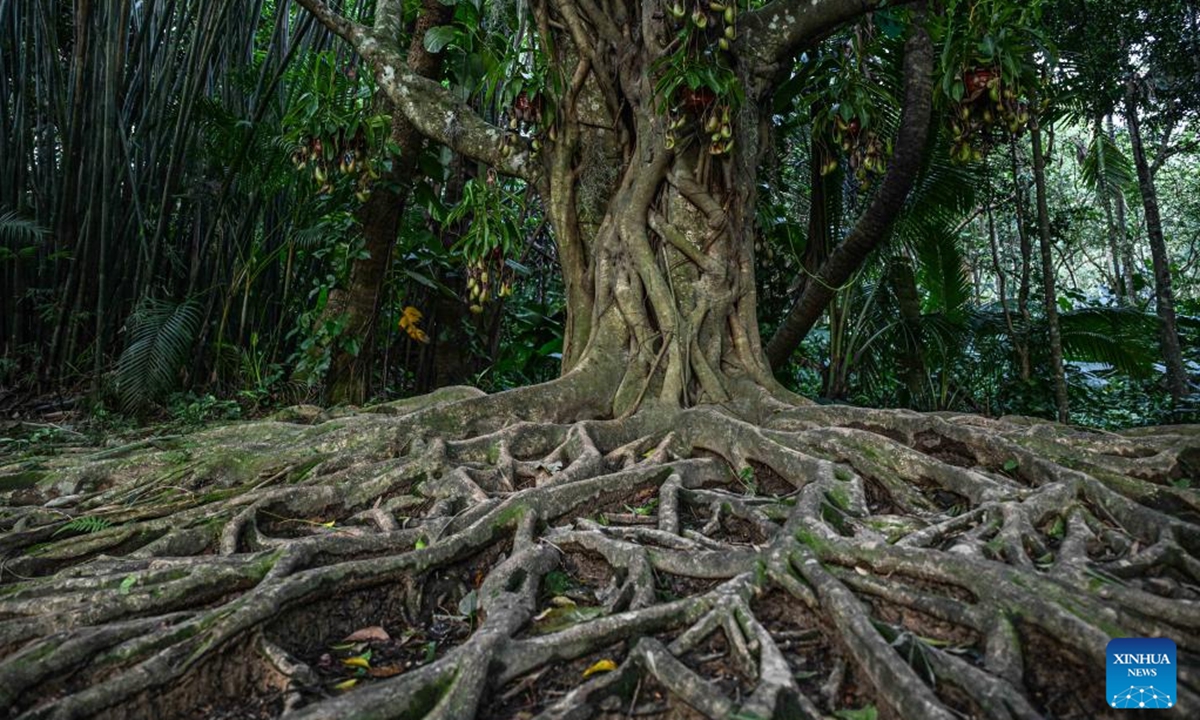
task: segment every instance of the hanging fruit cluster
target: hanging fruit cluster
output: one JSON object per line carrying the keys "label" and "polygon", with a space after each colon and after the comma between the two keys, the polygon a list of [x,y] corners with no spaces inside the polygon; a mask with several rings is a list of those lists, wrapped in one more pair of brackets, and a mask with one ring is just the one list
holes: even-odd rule
{"label": "hanging fruit cluster", "polygon": [[[835,115],[833,131],[833,138],[847,155],[849,168],[854,174],[857,180],[865,186],[869,186],[872,181],[886,171],[888,158],[892,151],[890,139],[885,143],[875,131],[863,127],[868,124],[856,114],[846,120],[840,113]],[[839,167],[838,159],[831,157],[821,168],[822,175],[827,176]]]}
{"label": "hanging fruit cluster", "polygon": [[[696,29],[703,30],[711,29],[719,32],[717,39],[717,46],[724,51],[730,50],[732,42],[737,38],[736,25],[737,9],[733,1],[727,4],[714,0],[707,3],[707,10],[702,2],[697,2],[691,11],[689,20]],[[689,14],[687,9],[681,0],[675,0],[668,9],[671,16],[677,21],[683,21]],[[710,10],[717,19],[709,15]]]}
{"label": "hanging fruit cluster", "polygon": [[481,314],[486,303],[494,297],[505,298],[512,294],[515,274],[507,264],[500,248],[494,248],[489,256],[470,262],[468,266],[466,288],[470,311],[474,314]]}
{"label": "hanging fruit cluster", "polygon": [[980,161],[991,144],[993,131],[999,129],[1013,136],[1019,135],[1027,126],[1031,118],[1028,104],[1021,100],[1020,89],[1004,81],[997,68],[976,67],[965,71],[962,78],[964,93],[962,98],[952,109],[954,116],[951,121],[951,130],[953,134],[952,158],[959,162]]}
{"label": "hanging fruit cluster", "polygon": [[[690,54],[689,61],[679,64],[689,83],[678,89],[670,114],[665,142],[667,149],[675,149],[692,119],[696,120],[696,134],[707,144],[710,155],[724,155],[732,151],[734,144],[732,122],[732,105],[727,101],[728,89],[723,86],[736,81],[721,62],[722,53],[729,51],[737,35],[737,8],[734,2],[695,2],[690,11],[681,0],[673,0],[666,10],[677,25],[682,27],[680,37],[688,37],[688,42],[679,52]],[[708,73],[707,85],[698,83],[692,65],[701,64]],[[721,80],[714,79],[721,74],[720,69],[729,76]]]}
{"label": "hanging fruit cluster", "polygon": [[542,147],[541,136],[547,134],[552,142],[556,137],[553,125],[543,130],[543,103],[540,95],[531,96],[527,91],[522,91],[516,95],[506,114],[508,132],[502,137],[500,151],[502,156],[507,158],[517,151],[522,138],[530,138],[530,147],[535,155]]}
{"label": "hanging fruit cluster", "polygon": [[311,168],[312,177],[318,185],[320,194],[327,194],[333,191],[337,174],[348,176],[354,181],[355,195],[360,202],[364,202],[369,198],[371,185],[380,176],[367,154],[368,144],[364,129],[360,126],[353,135],[348,137],[345,131],[339,131],[336,136],[328,137],[311,136],[301,143],[292,153],[292,161],[297,170],[302,171]]}

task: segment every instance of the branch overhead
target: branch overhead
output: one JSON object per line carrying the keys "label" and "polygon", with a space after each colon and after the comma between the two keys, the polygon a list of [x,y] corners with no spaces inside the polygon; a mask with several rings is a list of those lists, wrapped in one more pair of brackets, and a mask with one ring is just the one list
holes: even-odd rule
{"label": "branch overhead", "polygon": [[507,131],[484,120],[470,107],[438,82],[421,76],[409,67],[394,38],[381,36],[373,30],[351,21],[332,10],[324,0],[295,0],[330,30],[348,42],[373,69],[380,85],[398,111],[425,137],[445,145],[461,155],[487,164],[506,174],[531,180],[537,173],[529,150],[519,145],[508,152],[503,151]]}
{"label": "branch overhead", "polygon": [[885,4],[882,0],[775,0],[760,9],[747,14],[742,22],[742,32],[739,43],[746,56],[757,58],[762,66],[770,68],[788,61],[801,51],[838,27]]}

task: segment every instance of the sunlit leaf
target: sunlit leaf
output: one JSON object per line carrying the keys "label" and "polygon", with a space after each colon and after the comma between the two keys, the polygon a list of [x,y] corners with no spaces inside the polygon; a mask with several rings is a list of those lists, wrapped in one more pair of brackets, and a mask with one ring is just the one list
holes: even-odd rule
{"label": "sunlit leaf", "polygon": [[589,667],[583,672],[582,677],[586,679],[591,676],[600,673],[604,673],[613,671],[617,668],[617,664],[612,659],[604,659],[595,663]]}

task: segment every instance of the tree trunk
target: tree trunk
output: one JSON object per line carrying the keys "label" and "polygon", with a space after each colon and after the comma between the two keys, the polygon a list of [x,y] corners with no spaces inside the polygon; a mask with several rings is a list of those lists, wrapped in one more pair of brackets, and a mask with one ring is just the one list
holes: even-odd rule
{"label": "tree trunk", "polygon": [[903,334],[900,344],[899,370],[906,392],[906,397],[902,398],[905,407],[916,407],[928,391],[924,352],[921,305],[916,279],[911,262],[907,257],[895,256],[888,265],[888,278],[897,303]]}
{"label": "tree trunk", "polygon": [[[379,101],[392,115],[391,140],[400,152],[392,159],[392,169],[376,186],[357,214],[365,242],[366,258],[354,259],[346,289],[335,289],[330,295],[327,310],[317,322],[323,324],[327,318],[342,316],[345,320],[343,336],[354,339],[359,352],[351,352],[345,343],[336,343],[330,348],[331,356],[326,382],[327,401],[333,404],[362,404],[366,399],[372,364],[370,351],[378,324],[378,312],[385,280],[413,179],[418,172],[417,163],[425,140],[401,113],[395,111],[384,96]],[[425,0],[415,23],[407,59],[409,67],[423,77],[434,78],[441,70],[441,56],[429,53],[424,46],[425,30],[447,23],[453,14],[453,7],[436,0]],[[378,13],[377,31],[398,39],[399,30],[389,12]]]}
{"label": "tree trunk", "polygon": [[[1124,271],[1123,279],[1125,284],[1124,293],[1130,304],[1135,304],[1137,300],[1137,293],[1135,283],[1135,270],[1138,266],[1135,262],[1135,252],[1134,241],[1128,229],[1125,192],[1122,187],[1115,192],[1115,222],[1119,235]],[[1116,135],[1111,114],[1107,121],[1107,131],[1110,139],[1115,145]]]}
{"label": "tree trunk", "polygon": [[1102,116],[1098,116],[1095,121],[1095,140],[1098,157],[1097,180],[1097,193],[1100,198],[1104,214],[1109,244],[1109,251],[1112,273],[1112,290],[1122,305],[1130,305],[1133,299],[1126,292],[1127,288],[1122,267],[1122,249],[1124,245],[1124,228],[1117,225],[1114,216],[1114,195],[1120,193],[1121,189],[1111,187],[1108,181],[1106,170],[1107,160],[1107,153],[1103,150],[1102,139],[1105,135]]}
{"label": "tree trunk", "polygon": [[1043,281],[1044,308],[1048,330],[1051,367],[1058,421],[1066,424],[1069,420],[1069,411],[1062,342],[1058,312],[1056,288],[1056,271],[1054,265],[1052,239],[1050,229],[1045,173],[1045,162],[1039,118],[1034,117],[1030,124],[1033,155],[1040,249]]}
{"label": "tree trunk", "polygon": [[814,280],[807,283],[802,294],[771,339],[767,349],[767,356],[772,368],[781,368],[820,318],[839,287],[846,283],[876,249],[889,238],[892,227],[918,175],[929,134],[932,103],[933,48],[927,33],[919,27],[908,40],[905,51],[905,98],[895,150],[888,171],[870,205],[845,239],[832,252]]}
{"label": "tree trunk", "polygon": [[1188,378],[1183,362],[1175,310],[1169,259],[1162,226],[1154,180],[1145,151],[1138,108],[1137,85],[1130,80],[1126,96],[1126,116],[1143,203],[1148,237],[1153,261],[1157,312],[1160,320],[1160,344],[1166,368],[1167,387],[1176,406],[1188,393]]}
{"label": "tree trunk", "polygon": [[[1026,209],[1027,187],[1021,180],[1016,139],[1010,139],[1009,145],[1014,187],[1014,204],[1020,251],[1020,271],[1017,301],[1017,307],[1022,321],[1019,333],[1012,336],[1017,348],[1018,355],[1023,358],[1028,358],[1030,354],[1029,333],[1032,320],[1029,305],[1031,289],[1032,242],[1029,236]],[[1028,384],[1032,378],[1032,368],[1030,363],[1026,361],[1021,363],[1021,380]]]}

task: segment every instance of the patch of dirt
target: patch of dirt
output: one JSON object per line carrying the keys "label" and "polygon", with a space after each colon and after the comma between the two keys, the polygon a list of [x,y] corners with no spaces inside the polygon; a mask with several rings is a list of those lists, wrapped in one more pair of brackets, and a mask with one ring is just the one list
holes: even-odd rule
{"label": "patch of dirt", "polygon": [[779,474],[768,465],[755,461],[748,461],[753,471],[753,477],[757,494],[761,496],[776,497],[784,496],[796,493],[797,487]]}
{"label": "patch of dirt", "polygon": [[1018,623],[1017,628],[1021,641],[1025,662],[1024,684],[1029,691],[1029,699],[1037,709],[1047,716],[1063,720],[1101,718],[1118,718],[1127,716],[1110,709],[1106,703],[1105,693],[1106,681],[1104,664],[1083,662],[1055,640],[1047,636],[1038,629],[1025,623]]}
{"label": "patch of dirt", "polygon": [[872,515],[887,515],[902,514],[901,510],[883,484],[873,477],[865,476],[863,485],[868,508]]}
{"label": "patch of dirt", "polygon": [[[840,647],[828,639],[834,635],[832,630],[820,624],[814,615],[789,594],[776,590],[752,601],[752,609],[760,623],[768,630],[791,668],[800,691],[816,704],[830,710],[860,708],[874,703],[869,683],[860,676],[853,663],[846,660]],[[824,688],[837,668],[844,663],[844,674],[833,698],[824,696]],[[887,716],[880,707],[881,717]]]}
{"label": "patch of dirt", "polygon": [[[730,662],[730,647],[724,630],[717,630],[700,643],[696,648],[681,657],[681,661],[715,686],[721,694],[731,698],[747,697],[755,687],[755,678],[748,678],[738,671]],[[664,644],[669,644],[673,638],[662,638]]]}
{"label": "patch of dirt", "polygon": [[931,431],[925,431],[914,436],[913,448],[950,465],[967,468],[979,465],[977,457],[973,450],[966,444],[952,440]]}
{"label": "patch of dirt", "polygon": [[217,653],[210,655],[180,681],[165,687],[156,687],[94,716],[98,720],[158,720],[162,718],[178,718],[182,720],[256,720],[279,717],[283,710],[283,695],[288,679],[279,673],[257,654],[250,639],[244,639]]}
{"label": "patch of dirt", "polygon": [[[624,643],[619,643],[574,660],[552,663],[491,692],[491,701],[480,705],[478,720],[528,720],[584,683],[583,673],[599,661],[610,660],[619,665],[628,653]],[[627,707],[627,704],[604,702],[619,707]],[[621,714],[610,717],[625,717]],[[609,700],[619,699],[618,695]]]}

